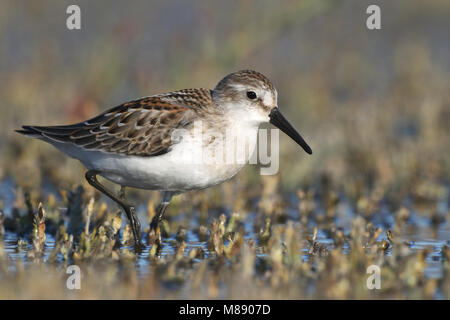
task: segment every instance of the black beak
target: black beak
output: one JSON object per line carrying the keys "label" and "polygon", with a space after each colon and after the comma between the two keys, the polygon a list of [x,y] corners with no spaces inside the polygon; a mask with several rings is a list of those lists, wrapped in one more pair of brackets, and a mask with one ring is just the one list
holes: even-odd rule
{"label": "black beak", "polygon": [[287,120],[281,113],[277,106],[271,110],[269,115],[270,123],[278,128],[290,137],[305,150],[308,154],[312,154],[312,150],[309,146],[295,129]]}

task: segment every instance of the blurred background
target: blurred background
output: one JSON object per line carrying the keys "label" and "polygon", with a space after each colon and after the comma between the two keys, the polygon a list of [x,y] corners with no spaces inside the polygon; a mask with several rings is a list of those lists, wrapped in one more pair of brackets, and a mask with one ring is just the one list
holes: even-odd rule
{"label": "blurred background", "polygon": [[[6,215],[16,200],[17,189],[28,190],[36,202],[50,192],[73,189],[82,183],[89,194],[95,193],[84,180],[84,168],[46,143],[26,138],[13,132],[24,124],[59,125],[81,121],[128,100],[179,89],[200,87],[213,88],[224,75],[240,69],[255,69],[270,78],[278,90],[280,108],[315,151],[310,157],[284,135],[280,134],[280,173],[274,177],[260,177],[258,166],[248,166],[232,181],[185,198],[183,204],[171,206],[170,213],[186,210],[186,202],[197,197],[235,208],[238,195],[274,197],[304,199],[312,189],[318,197],[332,190],[339,196],[348,199],[357,212],[377,212],[378,206],[370,207],[372,202],[387,201],[390,212],[411,201],[434,204],[424,215],[429,219],[437,210],[440,216],[448,216],[450,169],[450,38],[450,2],[446,0],[348,1],[329,0],[277,1],[135,1],[131,3],[104,1],[38,1],[22,2],[0,0],[0,196]],[[72,3],[81,7],[81,30],[68,30],[66,9]],[[372,3],[381,7],[381,30],[368,30],[366,9]],[[147,191],[131,190],[134,201],[158,197]],[[450,241],[448,223],[437,237],[444,243]]]}
{"label": "blurred background", "polygon": [[[281,184],[288,189],[311,183],[324,176],[345,187],[347,181],[365,182],[360,191],[374,182],[398,188],[412,188],[417,181],[437,180],[448,181],[450,170],[450,159],[448,155],[450,126],[450,58],[449,23],[450,3],[444,0],[428,1],[285,1],[281,3],[244,0],[219,3],[208,1],[136,1],[132,6],[122,2],[78,1],[81,11],[82,29],[70,31],[66,27],[66,9],[71,1],[37,1],[21,3],[3,0],[0,16],[0,117],[1,179],[10,176],[22,186],[38,187],[45,177],[58,184],[79,183],[82,169],[75,160],[69,159],[42,142],[25,139],[12,131],[24,124],[66,124],[83,120],[109,108],[131,99],[188,87],[213,87],[226,74],[244,68],[254,69],[267,75],[278,89],[280,106],[314,149],[314,156],[308,156],[299,148],[295,148],[287,137],[281,136]],[[366,8],[374,2],[382,8],[382,30],[366,29]],[[247,174],[258,173],[257,168],[246,168]]]}

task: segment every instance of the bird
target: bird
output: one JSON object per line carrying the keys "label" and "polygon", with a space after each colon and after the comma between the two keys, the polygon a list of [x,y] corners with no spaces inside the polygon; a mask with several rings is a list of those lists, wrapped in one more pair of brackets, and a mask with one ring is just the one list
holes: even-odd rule
{"label": "bird", "polygon": [[[271,123],[290,137],[309,154],[313,154],[311,148],[297,131],[282,114],[277,103],[278,93],[271,81],[261,73],[253,70],[241,70],[226,75],[212,90],[203,88],[178,90],[141,98],[123,103],[85,121],[68,125],[48,126],[24,125],[17,132],[26,136],[39,139],[49,143],[70,157],[77,159],[88,169],[84,177],[90,185],[116,202],[124,211],[130,223],[134,238],[135,246],[138,250],[144,247],[141,237],[141,225],[134,206],[127,202],[124,195],[127,187],[161,191],[161,199],[150,225],[150,232],[155,233],[173,196],[187,191],[204,189],[221,183],[234,177],[249,159],[256,146],[259,126],[264,123]],[[223,139],[231,135],[246,138],[245,142],[248,149],[242,155],[244,161],[220,161],[222,154],[229,155],[235,147],[223,146]],[[98,176],[120,185],[120,197],[99,182]],[[161,245],[160,233],[157,241]]]}

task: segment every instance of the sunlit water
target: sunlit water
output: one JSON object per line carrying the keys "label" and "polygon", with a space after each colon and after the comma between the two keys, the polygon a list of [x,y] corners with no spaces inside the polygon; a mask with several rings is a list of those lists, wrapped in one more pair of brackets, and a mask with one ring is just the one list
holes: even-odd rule
{"label": "sunlit water", "polygon": [[[442,278],[442,247],[450,244],[450,222],[446,221],[433,229],[429,220],[413,212],[407,223],[407,227],[402,240],[406,241],[412,251],[430,248],[432,252],[426,257],[427,267],[424,273],[428,278]],[[25,248],[18,245],[18,235],[7,231],[4,237],[4,249],[13,262],[20,260],[25,264],[29,263],[25,253],[32,247],[28,241]],[[193,230],[199,225],[195,216],[188,220],[187,231],[186,237],[187,253],[191,248],[202,247],[206,258],[212,254],[208,249],[206,241],[200,241],[197,234]],[[343,210],[336,216],[335,221],[336,226],[341,228],[347,234],[350,230],[352,220],[355,216],[349,207]],[[150,260],[148,259],[150,247],[146,246],[144,250],[139,254],[136,263],[136,267],[140,275],[144,276],[151,272]],[[254,225],[255,213],[248,213],[244,222],[246,240],[253,240],[258,244],[258,235],[254,231]],[[393,214],[384,211],[374,222],[375,227],[380,227],[385,231],[394,227]],[[172,255],[176,252],[176,243],[175,234],[168,238],[164,238],[161,253],[162,258]],[[45,250],[43,260],[47,261],[54,247],[55,239],[51,234],[46,234]],[[329,249],[333,249],[333,240],[327,237],[325,233],[319,228],[316,241],[325,245]],[[288,210],[290,220],[298,221],[295,205]],[[309,259],[308,249],[305,244],[302,257],[305,261]],[[263,248],[257,248],[258,258],[264,258],[265,254]],[[313,221],[307,228],[311,236],[314,226]],[[142,220],[145,224],[144,209],[143,206],[140,211]],[[447,204],[442,203],[440,208],[444,213],[447,209]],[[380,235],[378,240],[387,239],[384,231]],[[348,254],[348,245],[344,244],[344,253]],[[133,250],[133,247],[123,247],[121,249]],[[9,268],[14,269],[15,264],[11,263]],[[184,219],[182,214],[176,218]],[[62,255],[57,258],[62,262]],[[390,249],[385,254],[390,255]]]}
{"label": "sunlit water", "polygon": [[[436,227],[432,227],[430,219],[411,209],[411,216],[406,223],[405,231],[402,236],[402,240],[407,242],[412,252],[427,248],[431,249],[431,253],[426,257],[427,267],[424,274],[430,278],[442,279],[442,247],[450,244],[450,223],[448,219]],[[32,246],[27,240],[25,248],[18,245],[19,238],[17,234],[7,231],[4,237],[4,249],[11,261],[9,268],[13,269],[16,261],[21,260],[24,264],[31,263],[26,257],[26,253]],[[186,221],[186,252],[193,248],[199,247],[203,249],[206,258],[212,254],[209,250],[206,241],[201,241],[193,230],[200,226],[196,215],[179,214],[176,218]],[[334,220],[336,227],[341,228],[347,235],[350,231],[352,222],[356,216],[348,201],[342,198]],[[0,182],[0,192],[3,203],[5,215],[10,213],[15,197],[12,179],[7,178]],[[393,229],[395,222],[393,213],[382,207],[379,213],[374,214],[372,221],[375,227],[381,227],[383,231]],[[151,272],[150,260],[148,258],[151,247],[147,246],[139,255],[136,262],[136,267],[140,275],[144,276]],[[243,222],[245,230],[245,239],[258,243],[258,234],[254,232],[255,213],[249,213]],[[161,253],[162,258],[172,255],[176,252],[176,243],[175,234],[168,238],[164,238]],[[291,194],[288,198],[291,203],[286,210],[288,219],[298,223],[298,201],[295,195]],[[47,261],[55,245],[55,238],[50,234],[46,233],[45,249],[43,260]],[[319,228],[316,241],[325,245],[329,249],[333,249],[333,240],[327,237],[325,232]],[[440,201],[436,207],[443,217],[449,211],[448,202]],[[145,214],[146,209],[143,205],[137,209],[143,226],[149,223]],[[311,236],[315,225],[315,221],[309,221],[307,229]],[[308,249],[305,244],[302,254],[302,259],[309,260]],[[265,256],[264,251],[260,246],[257,250],[257,257],[262,260]],[[49,183],[45,191],[58,194]],[[209,218],[208,224],[214,218],[218,218],[217,213],[213,213]],[[348,245],[344,243],[343,251],[348,255]],[[387,239],[384,231],[377,240]],[[133,248],[124,246],[120,249],[134,250]],[[63,257],[59,253],[58,260],[62,262]],[[390,249],[385,254],[390,255]],[[228,219],[231,212],[227,212]]]}

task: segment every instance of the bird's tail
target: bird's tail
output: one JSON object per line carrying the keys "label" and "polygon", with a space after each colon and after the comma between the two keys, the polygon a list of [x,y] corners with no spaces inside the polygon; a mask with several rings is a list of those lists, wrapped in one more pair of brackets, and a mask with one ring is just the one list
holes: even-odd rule
{"label": "bird's tail", "polygon": [[41,138],[42,136],[42,134],[31,126],[22,126],[22,129],[15,130],[15,132],[22,134],[28,137],[35,138]]}
{"label": "bird's tail", "polygon": [[15,131],[19,133],[29,137],[42,139],[48,142],[52,141],[61,142],[71,142],[70,136],[76,131],[80,129],[83,125],[83,123],[78,124],[69,125],[61,126],[21,126],[23,128]]}

